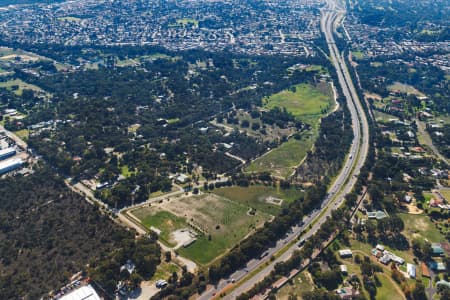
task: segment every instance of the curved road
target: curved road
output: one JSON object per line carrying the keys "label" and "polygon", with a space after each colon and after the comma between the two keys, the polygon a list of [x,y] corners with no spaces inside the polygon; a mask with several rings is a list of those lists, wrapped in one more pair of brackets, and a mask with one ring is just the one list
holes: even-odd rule
{"label": "curved road", "polygon": [[[255,284],[262,280],[273,270],[276,263],[289,259],[298,246],[295,244],[275,260],[270,261],[270,257],[299,236],[305,228],[312,227],[302,235],[302,239],[307,239],[317,232],[332,212],[344,202],[345,196],[352,190],[360,171],[366,160],[369,148],[369,125],[363,108],[357,94],[343,57],[336,46],[333,34],[336,30],[339,20],[343,19],[346,11],[334,0],[327,0],[327,6],[322,10],[321,19],[321,29],[325,35],[330,52],[330,56],[337,73],[339,83],[341,87],[351,114],[354,137],[347,159],[340,173],[330,188],[328,195],[324,200],[320,210],[315,211],[304,219],[304,225],[293,227],[290,233],[285,237],[277,242],[276,246],[267,251],[267,255],[262,258],[249,261],[246,266],[234,273],[229,277],[220,281],[217,285],[204,292],[198,299],[204,300],[210,299],[227,291],[233,290],[222,299],[233,299],[252,288]],[[267,263],[264,268],[251,276],[245,275]],[[233,287],[239,281],[239,286]]]}

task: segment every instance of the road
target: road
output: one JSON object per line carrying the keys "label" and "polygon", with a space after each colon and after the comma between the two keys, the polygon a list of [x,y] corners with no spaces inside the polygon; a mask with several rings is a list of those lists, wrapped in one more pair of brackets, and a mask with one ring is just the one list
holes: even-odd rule
{"label": "road", "polygon": [[[345,10],[333,0],[327,0],[327,6],[321,11],[321,29],[325,35],[330,52],[330,57],[336,70],[339,82],[346,100],[348,108],[351,114],[354,137],[347,158],[341,171],[331,186],[327,196],[324,200],[320,210],[315,211],[304,219],[304,225],[294,227],[288,235],[277,242],[276,246],[268,250],[267,255],[262,258],[249,261],[243,268],[237,271],[227,278],[223,279],[215,286],[210,288],[198,298],[202,300],[210,299],[233,288],[239,281],[240,285],[233,289],[231,293],[223,297],[223,299],[234,299],[239,295],[251,289],[254,285],[262,280],[273,270],[276,263],[288,260],[298,247],[295,243],[277,259],[270,261],[270,257],[299,236],[305,228],[311,228],[302,235],[302,239],[308,239],[317,232],[332,212],[344,202],[346,196],[353,188],[361,169],[365,162],[369,148],[369,127],[366,115],[357,94],[343,56],[337,48],[333,35],[340,20],[345,16]],[[250,278],[245,275],[268,263],[265,267]]]}

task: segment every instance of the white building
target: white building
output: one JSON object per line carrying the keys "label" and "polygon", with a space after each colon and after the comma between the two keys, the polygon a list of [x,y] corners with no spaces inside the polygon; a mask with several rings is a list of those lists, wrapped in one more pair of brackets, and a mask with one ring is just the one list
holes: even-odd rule
{"label": "white building", "polygon": [[349,249],[342,249],[344,250],[340,250],[338,251],[340,256],[340,257],[344,258],[353,256],[352,255],[352,251]]}
{"label": "white building", "polygon": [[91,285],[86,285],[74,290],[60,298],[58,299],[61,300],[100,300],[100,298],[97,293]]}
{"label": "white building", "polygon": [[0,175],[1,175],[14,170],[22,166],[24,160],[15,158],[13,159],[11,159],[0,162]]}
{"label": "white building", "polygon": [[409,277],[413,279],[416,278],[416,269],[415,265],[408,263],[407,264],[407,272],[409,276]]}

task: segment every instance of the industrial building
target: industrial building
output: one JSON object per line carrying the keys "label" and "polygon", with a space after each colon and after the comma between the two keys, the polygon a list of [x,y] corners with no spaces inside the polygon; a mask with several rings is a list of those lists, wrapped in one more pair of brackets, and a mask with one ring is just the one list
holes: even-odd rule
{"label": "industrial building", "polygon": [[0,160],[4,160],[5,159],[14,156],[16,154],[16,150],[14,148],[10,147],[11,148],[8,148],[0,150]]}
{"label": "industrial building", "polygon": [[100,300],[100,298],[97,293],[91,285],[85,285],[68,293],[60,298],[58,299],[61,300]]}
{"label": "industrial building", "polygon": [[6,173],[14,170],[22,166],[24,162],[22,161],[24,160],[20,159],[14,158],[16,159],[11,159],[4,161],[0,162],[0,175],[2,175]]}

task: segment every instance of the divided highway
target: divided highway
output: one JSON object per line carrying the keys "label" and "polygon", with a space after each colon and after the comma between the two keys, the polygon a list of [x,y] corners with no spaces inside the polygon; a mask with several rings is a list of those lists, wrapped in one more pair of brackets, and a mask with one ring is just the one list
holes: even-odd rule
{"label": "divided highway", "polygon": [[[270,257],[278,252],[302,233],[304,229],[309,228],[301,237],[307,239],[316,233],[332,212],[344,202],[346,194],[350,193],[356,181],[359,173],[366,160],[369,148],[369,127],[366,115],[357,94],[343,56],[337,48],[333,35],[336,30],[338,23],[345,15],[345,10],[337,4],[336,0],[327,0],[327,6],[322,10],[321,19],[321,28],[326,38],[330,53],[330,57],[338,75],[338,80],[347,103],[348,108],[351,114],[354,137],[347,158],[341,171],[330,188],[327,196],[320,209],[305,217],[303,226],[297,226],[292,228],[291,232],[282,239],[278,241],[275,247],[268,250],[262,258],[252,260],[229,277],[220,281],[215,287],[210,288],[198,298],[202,300],[210,299],[217,295],[227,292],[223,299],[233,299],[252,288],[255,284],[264,279],[273,270],[276,263],[287,260],[298,247],[296,243],[276,259],[270,262]],[[247,275],[267,263],[269,263],[255,274]],[[234,287],[239,281],[239,286]],[[228,293],[229,289],[233,291]]]}

